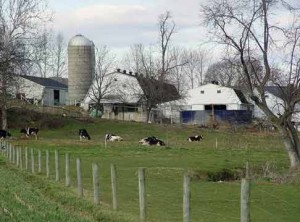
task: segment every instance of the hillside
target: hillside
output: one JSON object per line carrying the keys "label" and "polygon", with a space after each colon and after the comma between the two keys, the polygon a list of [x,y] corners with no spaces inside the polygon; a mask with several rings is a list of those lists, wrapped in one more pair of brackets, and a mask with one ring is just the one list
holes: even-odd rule
{"label": "hillside", "polygon": [[[219,129],[206,129],[195,126],[151,124],[133,122],[111,121],[100,119],[82,119],[48,115],[47,117],[32,119],[33,123],[42,126],[39,135],[39,140],[22,138],[18,128],[10,128],[15,138],[9,142],[23,148],[23,156],[25,147],[34,148],[34,157],[38,157],[38,149],[41,153],[44,162],[46,149],[50,151],[50,180],[45,179],[46,170],[43,163],[41,172],[32,177],[30,171],[20,171],[22,176],[17,176],[29,182],[33,189],[41,188],[47,192],[54,187],[61,188],[63,199],[51,194],[49,199],[58,201],[58,205],[67,205],[86,212],[89,218],[96,219],[92,202],[93,187],[92,182],[92,163],[98,163],[100,167],[100,177],[101,209],[107,211],[109,216],[112,209],[111,173],[111,163],[117,166],[118,184],[119,212],[123,213],[125,218],[134,219],[138,218],[139,212],[138,181],[137,172],[140,167],[146,168],[147,201],[149,221],[162,222],[176,222],[182,221],[182,180],[185,173],[190,174],[192,195],[191,210],[193,221],[228,222],[239,221],[240,181],[244,174],[245,162],[249,162],[252,181],[251,200],[251,217],[253,221],[270,221],[274,222],[291,221],[298,221],[300,216],[298,208],[300,202],[299,177],[290,173],[288,157],[276,132],[262,132],[240,126],[235,128]],[[76,160],[79,156],[82,161],[84,200],[76,198]],[[166,142],[166,147],[149,147],[140,145],[138,141],[146,136],[154,135]],[[64,185],[65,171],[64,166],[66,152],[71,155],[71,188],[67,189]],[[61,180],[55,183],[54,155],[55,150],[59,151]],[[110,142],[105,148],[104,135],[109,132],[120,135],[125,139],[121,142]],[[91,140],[79,141],[78,132],[79,128],[86,128],[91,136]],[[204,141],[192,143],[186,140],[188,136],[198,134],[203,135]],[[47,119],[50,123],[55,120],[58,124],[43,127],[43,118]],[[12,172],[17,174],[18,170],[13,167]],[[12,124],[19,116],[10,120]],[[37,160],[34,166],[37,170]]]}

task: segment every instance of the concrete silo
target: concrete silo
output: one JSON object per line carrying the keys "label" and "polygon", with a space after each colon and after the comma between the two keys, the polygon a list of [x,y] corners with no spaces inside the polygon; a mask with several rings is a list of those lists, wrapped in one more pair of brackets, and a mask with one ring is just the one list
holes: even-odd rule
{"label": "concrete silo", "polygon": [[82,35],[79,34],[70,39],[68,46],[68,84],[69,100],[69,104],[77,103],[82,101],[87,93],[90,86],[91,86],[95,71],[95,54],[94,43]]}

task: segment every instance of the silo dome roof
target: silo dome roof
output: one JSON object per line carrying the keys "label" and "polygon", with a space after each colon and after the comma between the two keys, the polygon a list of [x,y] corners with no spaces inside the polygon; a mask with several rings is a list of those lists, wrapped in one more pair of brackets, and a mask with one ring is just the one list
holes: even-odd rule
{"label": "silo dome roof", "polygon": [[69,42],[69,46],[94,46],[94,43],[93,42],[82,35],[80,34],[75,35],[73,38],[71,38]]}

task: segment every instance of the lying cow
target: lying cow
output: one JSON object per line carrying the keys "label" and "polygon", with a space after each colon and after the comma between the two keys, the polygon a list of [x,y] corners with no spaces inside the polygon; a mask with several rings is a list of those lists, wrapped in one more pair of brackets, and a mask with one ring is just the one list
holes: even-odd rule
{"label": "lying cow", "polygon": [[203,140],[203,137],[200,135],[197,135],[193,136],[188,137],[187,141],[188,140],[190,142],[199,141]]}
{"label": "lying cow", "polygon": [[4,130],[0,130],[0,140],[5,139],[8,137],[11,137],[11,135],[8,131]]}
{"label": "lying cow", "polygon": [[33,128],[29,127],[27,128],[22,128],[20,131],[22,134],[23,132],[28,139],[30,136],[35,136],[36,141],[38,139],[37,135],[39,131],[39,129],[37,128]]}
{"label": "lying cow", "polygon": [[149,136],[151,137],[147,137],[140,140],[139,143],[143,144],[141,145],[146,145],[150,146],[154,145],[159,146],[165,146],[165,143],[161,140],[153,136]]}
{"label": "lying cow", "polygon": [[86,139],[90,140],[91,138],[88,133],[86,129],[79,129],[79,137],[81,142],[83,140],[81,139]]}
{"label": "lying cow", "polygon": [[121,141],[124,139],[122,137],[114,134],[106,134],[105,137],[105,141]]}

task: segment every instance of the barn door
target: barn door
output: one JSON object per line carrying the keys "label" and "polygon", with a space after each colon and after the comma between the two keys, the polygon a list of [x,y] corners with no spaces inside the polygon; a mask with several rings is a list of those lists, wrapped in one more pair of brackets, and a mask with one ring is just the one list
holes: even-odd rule
{"label": "barn door", "polygon": [[60,103],[60,94],[59,90],[54,90],[54,105],[59,105]]}

